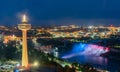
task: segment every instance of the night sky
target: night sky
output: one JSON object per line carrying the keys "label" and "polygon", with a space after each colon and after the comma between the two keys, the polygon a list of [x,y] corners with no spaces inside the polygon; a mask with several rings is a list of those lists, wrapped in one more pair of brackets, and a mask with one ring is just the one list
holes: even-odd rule
{"label": "night sky", "polygon": [[0,0],[0,25],[17,25],[17,23],[20,23],[20,19],[19,15],[26,13],[30,18],[29,22],[33,24],[31,25],[66,25],[70,24],[85,25],[99,25],[103,24],[108,25],[112,24],[115,25],[119,25],[120,27],[120,0]]}

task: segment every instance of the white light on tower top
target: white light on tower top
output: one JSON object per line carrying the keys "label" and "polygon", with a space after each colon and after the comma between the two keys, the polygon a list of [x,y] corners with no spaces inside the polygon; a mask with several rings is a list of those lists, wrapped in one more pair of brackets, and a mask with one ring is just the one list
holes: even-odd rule
{"label": "white light on tower top", "polygon": [[24,14],[23,14],[21,19],[22,23],[18,25],[18,28],[21,30],[30,30],[31,28],[31,24],[28,24],[28,19],[26,15]]}
{"label": "white light on tower top", "polygon": [[22,22],[27,22],[28,20],[27,21],[27,16],[24,14],[22,17]]}

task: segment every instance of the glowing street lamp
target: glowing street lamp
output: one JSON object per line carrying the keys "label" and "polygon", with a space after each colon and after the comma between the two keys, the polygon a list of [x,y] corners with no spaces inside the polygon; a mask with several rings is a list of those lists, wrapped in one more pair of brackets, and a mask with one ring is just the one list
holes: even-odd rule
{"label": "glowing street lamp", "polygon": [[34,67],[38,67],[39,65],[39,64],[36,60],[33,64]]}

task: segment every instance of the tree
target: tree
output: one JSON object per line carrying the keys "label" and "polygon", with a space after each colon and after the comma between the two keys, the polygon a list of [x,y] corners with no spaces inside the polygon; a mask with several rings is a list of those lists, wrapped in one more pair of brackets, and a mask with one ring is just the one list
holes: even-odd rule
{"label": "tree", "polygon": [[19,55],[18,57],[18,51],[15,45],[16,45],[16,42],[14,41],[9,41],[9,42],[5,47],[5,51],[4,51],[6,59],[9,60],[14,60],[18,59]]}

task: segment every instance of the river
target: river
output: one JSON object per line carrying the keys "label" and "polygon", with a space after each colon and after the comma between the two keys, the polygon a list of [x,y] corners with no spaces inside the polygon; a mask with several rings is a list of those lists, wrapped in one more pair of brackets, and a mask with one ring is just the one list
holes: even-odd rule
{"label": "river", "polygon": [[95,45],[91,44],[76,43],[78,44],[74,44],[73,47],[65,52],[63,52],[59,51],[60,58],[61,58],[70,62],[75,62],[75,61],[81,64],[89,64],[96,68],[101,69],[107,70],[111,72],[117,72],[119,70],[120,66],[120,61],[116,60],[118,58],[109,58],[100,56],[100,54],[102,54],[108,52],[109,52],[109,48]]}

